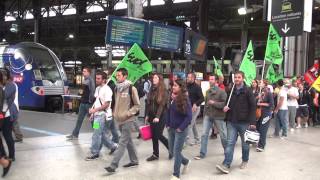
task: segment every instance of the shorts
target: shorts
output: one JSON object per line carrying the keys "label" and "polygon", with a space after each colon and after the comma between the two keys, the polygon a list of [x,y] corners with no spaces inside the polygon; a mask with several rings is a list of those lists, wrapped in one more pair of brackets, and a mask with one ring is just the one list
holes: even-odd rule
{"label": "shorts", "polygon": [[309,115],[309,111],[308,106],[299,106],[297,110],[297,112],[296,116],[299,117],[308,117]]}

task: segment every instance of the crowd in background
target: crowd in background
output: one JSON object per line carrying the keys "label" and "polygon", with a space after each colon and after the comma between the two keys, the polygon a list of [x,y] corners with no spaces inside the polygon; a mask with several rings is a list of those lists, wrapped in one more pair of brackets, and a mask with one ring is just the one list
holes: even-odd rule
{"label": "crowd in background", "polygon": [[[94,81],[90,75],[90,68],[84,68],[83,73],[85,80],[81,92],[82,97],[77,122],[72,134],[67,137],[68,141],[78,139],[80,129],[85,116],[89,114],[94,131],[89,155],[85,160],[94,160],[99,158],[100,151],[103,145],[110,149],[110,155],[114,154],[113,159],[105,169],[109,173],[115,173],[126,150],[128,151],[130,162],[124,165],[125,168],[139,166],[139,160],[136,147],[133,142],[132,131],[133,126],[137,131],[143,124],[149,124],[152,134],[152,154],[145,160],[151,162],[159,159],[160,155],[159,148],[159,140],[168,151],[168,159],[174,159],[174,164],[172,180],[180,179],[181,174],[187,173],[191,160],[182,154],[184,147],[189,146],[200,145],[200,152],[192,159],[200,160],[206,157],[208,151],[207,147],[211,129],[213,138],[219,134],[225,158],[221,164],[216,165],[217,170],[228,175],[232,163],[235,145],[239,135],[242,143],[242,162],[239,169],[245,169],[248,163],[250,146],[244,134],[249,130],[260,133],[259,139],[255,145],[257,152],[263,152],[266,148],[268,131],[273,119],[274,125],[274,130],[272,130],[272,137],[279,137],[283,139],[288,136],[288,132],[296,129],[319,125],[319,114],[318,93],[309,87],[302,77],[280,80],[275,84],[270,84],[265,80],[254,80],[249,88],[245,83],[245,74],[240,71],[234,73],[234,83],[225,83],[223,76],[208,75],[210,87],[203,95],[201,86],[196,80],[195,73],[188,73],[187,78],[183,80],[177,76],[173,77],[166,87],[162,74],[155,73],[134,84],[127,80],[128,72],[125,68],[118,69],[116,73],[116,83],[109,80],[105,72],[96,72],[96,89],[94,85]],[[203,127],[201,135],[199,135],[197,125],[200,121]],[[141,138],[140,132],[137,138]],[[180,171],[181,165],[184,168]],[[167,133],[163,133],[166,128]]]}

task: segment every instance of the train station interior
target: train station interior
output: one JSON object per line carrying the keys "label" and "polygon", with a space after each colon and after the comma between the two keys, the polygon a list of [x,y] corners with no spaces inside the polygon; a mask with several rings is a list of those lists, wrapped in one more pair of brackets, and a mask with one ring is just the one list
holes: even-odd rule
{"label": "train station interior", "polygon": [[[83,67],[91,67],[93,72],[114,70],[123,60],[134,43],[138,44],[151,64],[151,71],[162,74],[167,87],[175,74],[185,79],[188,72],[194,72],[199,83],[205,80],[204,87],[209,86],[208,76],[216,71],[218,62],[226,83],[232,81],[232,74],[239,69],[250,41],[253,45],[254,59],[258,79],[264,78],[267,70],[272,64],[265,62],[269,28],[271,22],[280,34],[281,38],[279,45],[283,62],[279,65],[284,77],[292,79],[305,76],[306,72],[314,74],[314,82],[320,71],[320,0],[0,0],[0,69],[5,67],[10,69],[19,90],[19,123],[24,139],[15,143],[16,156],[9,173],[4,179],[21,180],[94,180],[98,179],[123,180],[151,180],[170,179],[174,162],[169,160],[165,147],[160,144],[160,156],[158,162],[145,162],[152,150],[152,142],[136,138],[139,133],[133,130],[132,137],[138,153],[139,164],[137,168],[128,169],[121,167],[130,160],[126,153],[120,163],[119,170],[111,176],[103,169],[111,163],[113,157],[106,148],[102,148],[98,161],[84,161],[90,150],[93,130],[91,122],[86,117],[81,128],[79,139],[67,142],[66,136],[70,134],[77,120],[81,96],[78,92],[84,84]],[[225,175],[216,170],[216,165],[224,159],[224,152],[219,139],[209,139],[207,157],[200,161],[194,160],[200,149],[200,145],[185,146],[182,153],[192,161],[189,173],[180,177],[184,180],[214,180],[219,179],[242,180],[276,180],[280,179],[297,180],[315,180],[320,179],[319,165],[320,153],[320,125],[288,131],[288,138],[272,138],[276,121],[272,119],[267,138],[268,144],[264,152],[257,152],[254,145],[250,146],[250,161],[246,170],[239,169],[241,161],[241,142],[236,144],[232,173]],[[281,1],[281,15],[297,9],[292,15],[297,19],[284,18],[280,22],[275,19],[282,16],[274,14],[274,6]],[[195,123],[200,135],[202,131],[203,110]],[[117,33],[127,33],[117,40]],[[22,87],[23,81],[30,81],[28,85]],[[48,58],[50,62],[41,60]],[[142,42],[136,42],[140,37]],[[163,135],[168,136],[167,130]],[[313,109],[309,113],[315,113]]]}

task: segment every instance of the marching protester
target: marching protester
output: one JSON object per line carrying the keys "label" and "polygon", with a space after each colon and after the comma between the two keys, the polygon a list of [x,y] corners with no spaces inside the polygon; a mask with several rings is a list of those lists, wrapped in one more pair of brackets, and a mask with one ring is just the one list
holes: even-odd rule
{"label": "marching protester", "polygon": [[[196,121],[198,116],[200,112],[200,106],[201,104],[204,100],[201,87],[197,84],[195,83],[196,75],[193,73],[188,73],[187,78],[187,87],[189,98],[191,102],[192,106],[192,119],[190,127],[189,134],[187,138],[187,144],[191,145],[200,143],[199,137],[196,125]],[[194,140],[192,143],[191,138],[191,130],[192,131],[194,136]]]}
{"label": "marching protester", "polygon": [[112,161],[110,165],[104,169],[110,173],[114,173],[118,166],[120,161],[124,154],[127,148],[129,156],[130,162],[124,165],[125,168],[138,166],[139,164],[136,149],[132,139],[131,129],[133,126],[133,121],[135,120],[135,116],[139,110],[140,104],[137,89],[131,85],[131,82],[127,80],[128,74],[127,69],[123,68],[119,68],[116,73],[116,78],[117,82],[116,87],[114,92],[115,94],[115,103],[113,111],[113,116],[119,126],[119,129],[121,133],[118,148],[115,153]]}
{"label": "marching protester", "polygon": [[[2,139],[0,136],[0,164],[3,168],[3,172],[2,177],[5,177],[9,171],[11,167],[12,160],[8,159],[7,158],[6,152],[2,141]],[[0,105],[0,109],[2,109],[2,112],[6,112],[0,115],[2,115],[2,119],[0,119],[0,131],[4,132],[3,131],[3,127],[6,115],[7,107],[6,110],[4,106],[5,100],[5,93],[3,89],[4,87],[4,76],[1,72],[0,75],[0,100],[1,98]]]}
{"label": "marching protester", "polygon": [[169,141],[169,150],[170,154],[173,154],[174,158],[174,171],[171,180],[180,180],[180,168],[182,163],[184,166],[182,172],[184,175],[187,171],[191,161],[186,158],[182,155],[182,151],[184,143],[188,133],[188,126],[191,122],[192,118],[192,107],[190,103],[187,95],[187,91],[185,83],[183,80],[174,81],[172,88],[172,100],[169,107],[167,118],[166,125],[168,129]]}
{"label": "marching protester", "polygon": [[5,69],[4,82],[4,96],[3,111],[5,115],[4,121],[2,127],[2,133],[3,135],[8,148],[9,154],[9,158],[13,161],[15,161],[15,145],[12,132],[13,132],[13,124],[18,118],[18,108],[14,102],[15,101],[16,93],[16,87],[11,77],[9,69]]}
{"label": "marching protester", "polygon": [[233,158],[234,150],[238,135],[240,136],[242,144],[242,162],[240,166],[240,170],[246,168],[249,160],[249,145],[244,140],[244,134],[247,129],[256,129],[255,125],[256,118],[255,120],[256,103],[255,98],[251,90],[245,85],[244,80],[244,73],[240,71],[235,73],[234,78],[235,84],[234,91],[230,93],[231,98],[230,103],[225,106],[223,110],[226,114],[227,126],[227,138],[228,136],[226,148],[224,153],[225,157],[223,163],[216,166],[217,170],[223,173],[227,174],[230,172],[230,168]]}
{"label": "marching protester", "polygon": [[294,131],[295,126],[296,114],[298,105],[299,93],[297,87],[296,87],[292,84],[295,84],[295,81],[293,82],[288,81],[287,87],[288,89],[287,95],[288,97],[287,105],[288,103],[288,117],[289,121],[290,131]]}
{"label": "marching protester", "polygon": [[[284,85],[284,81],[283,80],[279,80],[277,84],[278,84],[279,90],[280,90],[277,96],[277,104],[274,110],[275,116],[275,129],[274,136],[279,137],[280,133],[280,129],[282,129],[282,134],[281,138],[283,138],[287,137],[287,133],[288,127],[287,123],[288,119],[288,105],[287,101],[288,101],[287,89]],[[286,79],[286,84],[287,86],[289,82]]]}
{"label": "marching protester", "polygon": [[167,108],[168,107],[166,107],[168,99],[167,101],[168,96],[166,87],[165,86],[163,78],[161,74],[154,74],[152,79],[152,83],[150,91],[148,94],[146,104],[146,114],[145,121],[150,123],[152,135],[153,153],[147,160],[148,161],[158,160],[159,158],[159,139],[167,149],[169,149],[168,145],[168,141],[166,137],[163,136],[163,132],[165,125],[166,112]]}
{"label": "marching protester", "polygon": [[203,127],[203,133],[201,137],[201,142],[200,155],[196,156],[194,159],[198,160],[202,159],[206,156],[207,152],[207,147],[210,130],[211,129],[213,130],[214,121],[216,125],[219,132],[220,137],[223,148],[224,149],[225,149],[227,142],[227,131],[226,124],[224,120],[225,116],[225,113],[223,112],[223,108],[225,105],[227,97],[227,94],[222,90],[218,87],[216,82],[218,79],[216,75],[210,75],[209,77],[210,89],[206,91],[205,102],[204,112]]}
{"label": "marching protester", "polygon": [[93,160],[99,158],[99,153],[101,148],[103,144],[112,151],[109,151],[111,155],[117,148],[117,144],[113,143],[107,136],[107,132],[110,126],[112,118],[112,111],[110,107],[112,99],[112,91],[106,83],[107,78],[107,74],[103,72],[96,72],[96,83],[97,87],[95,91],[95,101],[92,107],[89,111],[90,117],[93,122],[93,129],[94,129],[92,137],[91,151],[90,155],[85,160]]}
{"label": "marching protester", "polygon": [[274,107],[274,101],[273,96],[268,87],[268,83],[265,81],[263,81],[262,84],[262,94],[259,95],[257,106],[261,107],[261,116],[258,121],[257,124],[257,129],[260,134],[260,138],[256,149],[258,153],[259,152],[263,152],[266,145],[266,139],[268,130],[272,116],[272,111]]}
{"label": "marching protester", "polygon": [[308,127],[309,111],[309,106],[312,102],[311,101],[311,97],[308,91],[309,90],[304,87],[303,83],[299,83],[298,85],[299,93],[297,114],[297,127],[298,129],[302,127],[302,126],[306,128]]}
{"label": "marching protester", "polygon": [[84,77],[84,81],[79,93],[81,96],[79,109],[78,116],[77,120],[76,125],[71,135],[66,136],[67,140],[74,140],[78,139],[79,134],[83,121],[88,114],[90,107],[91,109],[92,104],[94,101],[94,97],[95,85],[94,81],[91,76],[91,69],[84,67],[82,73]]}

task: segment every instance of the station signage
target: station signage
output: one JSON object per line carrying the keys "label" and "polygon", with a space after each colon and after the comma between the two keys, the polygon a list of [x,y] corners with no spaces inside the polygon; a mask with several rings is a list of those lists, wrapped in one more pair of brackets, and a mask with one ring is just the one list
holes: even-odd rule
{"label": "station signage", "polygon": [[304,1],[302,0],[272,0],[271,21],[280,36],[284,37],[291,36],[297,36],[302,34],[303,33],[304,13]]}

